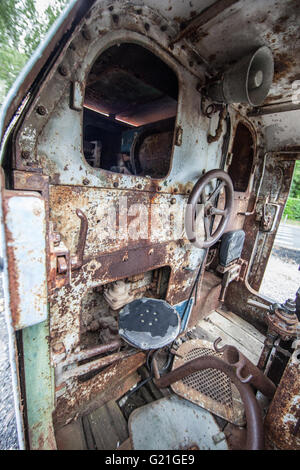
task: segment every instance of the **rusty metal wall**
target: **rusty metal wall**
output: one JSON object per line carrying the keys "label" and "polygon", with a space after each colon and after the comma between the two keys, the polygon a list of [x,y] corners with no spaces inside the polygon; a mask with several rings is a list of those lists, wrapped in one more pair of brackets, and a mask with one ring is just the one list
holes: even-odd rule
{"label": "rusty metal wall", "polygon": [[288,450],[300,450],[300,397],[299,393],[300,387],[300,350],[296,348],[285,370],[273,400],[268,411],[265,421],[266,442],[269,449]]}
{"label": "rusty metal wall", "polygon": [[[169,266],[171,271],[166,298],[173,306],[187,299],[199,268],[207,253],[189,244],[182,233],[170,233],[160,221],[159,208],[167,208],[173,216],[173,225],[181,215],[193,186],[202,174],[223,164],[223,146],[229,125],[218,128],[218,112],[211,118],[204,114],[200,90],[205,80],[205,71],[211,73],[225,62],[237,59],[248,46],[256,44],[252,29],[245,36],[254,38],[247,44],[240,44],[236,33],[223,41],[224,28],[229,31],[241,16],[244,22],[243,1],[213,20],[209,32],[173,43],[171,39],[178,34],[183,18],[174,16],[177,10],[180,16],[183,6],[190,19],[198,11],[213,2],[195,2],[195,11],[189,2],[173,5],[169,2],[153,2],[141,7],[132,2],[103,2],[97,1],[86,18],[78,24],[73,35],[58,55],[49,74],[42,82],[38,93],[32,97],[26,116],[14,137],[13,162],[13,189],[39,191],[45,201],[46,217],[46,263],[48,274],[48,291],[50,330],[50,354],[53,368],[62,365],[68,356],[80,350],[81,300],[89,290],[102,285],[164,266]],[[176,73],[179,83],[178,107],[170,171],[164,179],[159,180],[109,172],[89,166],[83,156],[83,105],[86,79],[95,60],[105,49],[121,42],[131,42],[145,47],[162,59]],[[257,196],[261,189],[266,193],[273,174],[278,179],[275,170],[265,174],[264,187],[258,184],[264,172],[263,165],[266,149],[281,150],[280,141],[272,142],[272,135],[284,124],[248,116],[248,108],[231,106],[228,110],[231,122],[230,126],[229,157],[232,150],[235,131],[240,120],[247,124],[253,136],[254,148],[254,161],[247,190],[243,192],[235,192],[233,212],[227,230],[246,228],[247,240],[242,258],[251,265],[260,267],[252,280],[256,287],[262,275],[261,255],[265,264],[273,241],[272,236],[253,247],[253,240],[260,236],[260,227],[253,210],[258,202]],[[139,203],[147,208],[158,206],[158,216],[148,221],[148,237],[141,240],[112,239],[103,229],[105,216],[114,205],[119,216],[119,201],[126,196],[129,208]],[[71,376],[55,391],[59,420],[63,421],[64,407],[68,404],[69,415],[75,415],[77,407],[103,389],[120,369],[114,365],[109,372],[99,374],[98,378],[82,382]],[[241,310],[250,295],[256,298],[257,294],[244,280],[230,285],[228,294],[234,309]],[[296,125],[292,129],[294,146],[299,145]],[[199,317],[196,306],[192,318],[195,324]],[[139,356],[132,366],[143,363],[144,357]],[[291,177],[291,165],[286,164],[284,168]],[[228,157],[223,168],[228,169],[231,161]],[[249,318],[258,314],[249,308]],[[291,133],[283,131],[287,142]],[[261,246],[265,253],[258,253],[257,247]]]}

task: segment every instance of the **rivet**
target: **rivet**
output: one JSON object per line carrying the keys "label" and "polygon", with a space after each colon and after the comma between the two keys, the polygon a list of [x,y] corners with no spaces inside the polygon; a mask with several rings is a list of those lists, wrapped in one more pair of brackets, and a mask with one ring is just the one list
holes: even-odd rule
{"label": "rivet", "polygon": [[21,157],[26,160],[30,158],[30,152],[26,150],[23,150],[21,154]]}
{"label": "rivet", "polygon": [[59,68],[59,71],[60,75],[65,76],[69,75],[68,74],[68,70],[66,66],[65,65],[61,65]]}
{"label": "rivet", "polygon": [[138,184],[137,187],[138,189],[142,189],[142,185],[140,184]]}
{"label": "rivet", "polygon": [[83,184],[86,185],[87,185],[91,182],[86,178],[83,179]]}
{"label": "rivet", "polygon": [[176,204],[176,198],[172,198],[171,201],[172,206],[173,205]]}
{"label": "rivet", "polygon": [[82,31],[82,37],[83,35],[84,39],[89,40],[87,41],[91,40],[91,35],[89,31],[85,29]]}
{"label": "rivet", "polygon": [[64,353],[65,351],[65,347],[63,343],[61,342],[54,344],[52,348],[53,352],[56,353]]}
{"label": "rivet", "polygon": [[116,189],[119,185],[119,183],[118,182],[114,182],[113,185]]}
{"label": "rivet", "polygon": [[37,111],[38,114],[42,116],[46,115],[47,111],[45,107],[41,105],[39,106],[38,106],[36,111]]}

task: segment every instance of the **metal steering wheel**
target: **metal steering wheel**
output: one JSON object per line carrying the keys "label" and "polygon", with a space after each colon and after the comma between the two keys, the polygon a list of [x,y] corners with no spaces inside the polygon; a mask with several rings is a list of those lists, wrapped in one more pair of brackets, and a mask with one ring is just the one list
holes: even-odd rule
{"label": "metal steering wheel", "polygon": [[[221,170],[211,170],[199,179],[195,185],[191,193],[189,198],[185,216],[185,227],[188,239],[195,246],[199,248],[207,248],[215,244],[224,232],[233,210],[234,189],[231,179],[227,173]],[[220,195],[223,190],[225,193],[225,201],[224,208],[217,208]],[[221,219],[217,225],[216,216],[220,216]]]}

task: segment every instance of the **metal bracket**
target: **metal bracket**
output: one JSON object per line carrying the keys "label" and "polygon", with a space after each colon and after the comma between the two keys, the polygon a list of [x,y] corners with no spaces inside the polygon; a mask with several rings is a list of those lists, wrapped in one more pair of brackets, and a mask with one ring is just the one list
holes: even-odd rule
{"label": "metal bracket", "polygon": [[75,211],[80,220],[80,229],[78,243],[75,255],[71,257],[70,252],[61,239],[61,235],[53,230],[53,223],[50,227],[50,233],[49,237],[50,247],[50,286],[53,288],[59,288],[70,283],[70,276],[72,271],[80,269],[83,264],[83,257],[86,241],[88,226],[88,220],[84,213],[79,208]]}

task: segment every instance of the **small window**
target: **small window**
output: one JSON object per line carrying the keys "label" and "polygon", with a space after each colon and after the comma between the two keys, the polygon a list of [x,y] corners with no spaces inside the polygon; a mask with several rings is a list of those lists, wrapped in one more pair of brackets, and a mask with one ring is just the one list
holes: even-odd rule
{"label": "small window", "polygon": [[83,123],[84,129],[84,154],[87,162],[93,167],[119,173],[162,178],[168,174],[171,160],[178,99],[178,82],[176,74],[160,59],[148,50],[138,45],[125,43],[111,47],[102,54],[93,65],[87,80],[85,97]]}
{"label": "small window", "polygon": [[238,192],[244,192],[247,190],[251,173],[253,163],[254,153],[254,144],[253,140],[252,135],[248,127],[242,123],[239,123],[237,127],[234,139],[232,150],[232,158],[231,163],[228,170],[229,175],[233,182],[234,190]]}

